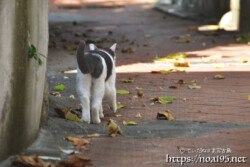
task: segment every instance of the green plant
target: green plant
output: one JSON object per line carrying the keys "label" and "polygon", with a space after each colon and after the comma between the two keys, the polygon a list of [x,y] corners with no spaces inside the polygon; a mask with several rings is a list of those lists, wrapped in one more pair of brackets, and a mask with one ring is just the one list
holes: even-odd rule
{"label": "green plant", "polygon": [[38,60],[39,65],[42,65],[43,61],[42,61],[41,57],[45,57],[45,58],[47,57],[42,54],[36,51],[38,50],[36,48],[32,43],[28,50],[28,54],[29,58],[34,58],[37,62]]}

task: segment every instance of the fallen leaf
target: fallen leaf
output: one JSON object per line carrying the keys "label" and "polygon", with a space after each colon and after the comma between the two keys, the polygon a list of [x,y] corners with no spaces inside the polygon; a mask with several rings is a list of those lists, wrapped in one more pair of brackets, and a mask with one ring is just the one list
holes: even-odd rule
{"label": "fallen leaf", "polygon": [[188,39],[182,39],[175,41],[178,43],[189,43],[190,41],[190,39],[186,38]]}
{"label": "fallen leaf", "polygon": [[176,97],[160,97],[161,100],[166,100],[171,101],[176,99]]}
{"label": "fallen leaf", "polygon": [[170,74],[172,72],[168,70],[161,70],[159,71],[151,71],[151,73],[155,73],[166,74]]}
{"label": "fallen leaf", "polygon": [[153,36],[150,34],[145,34],[144,36],[147,38],[151,38]]}
{"label": "fallen leaf", "polygon": [[183,70],[175,69],[176,72],[185,72],[187,71]]}
{"label": "fallen leaf", "polygon": [[146,104],[144,103],[142,103],[142,107],[146,107]]}
{"label": "fallen leaf", "polygon": [[214,74],[214,79],[224,79],[225,77],[223,75],[219,74],[215,75]]}
{"label": "fallen leaf", "polygon": [[188,27],[189,32],[190,31],[193,31],[198,30],[198,27],[196,26],[192,26]]}
{"label": "fallen leaf", "polygon": [[177,99],[174,97],[156,97],[154,98],[150,98],[150,100],[156,103],[165,104],[172,103],[172,100]]}
{"label": "fallen leaf", "polygon": [[73,121],[80,122],[80,116],[77,115],[73,113],[72,114],[73,108],[69,108],[65,109],[55,108],[54,111],[62,118],[67,119]]}
{"label": "fallen leaf", "polygon": [[94,32],[94,29],[93,28],[89,28],[88,30],[87,28],[87,32]]}
{"label": "fallen leaf", "polygon": [[188,62],[175,62],[174,65],[176,67],[191,67],[190,63]]}
{"label": "fallen leaf", "polygon": [[78,32],[74,34],[76,35],[74,36],[79,37],[83,37],[85,35],[82,33]]}
{"label": "fallen leaf", "polygon": [[73,21],[72,24],[75,25],[80,25],[81,23],[82,22]]}
{"label": "fallen leaf", "polygon": [[245,59],[242,59],[243,64],[244,63],[247,63],[249,61]]}
{"label": "fallen leaf", "polygon": [[68,137],[65,138],[65,139],[70,141],[74,143],[75,146],[82,146],[90,143],[88,140],[83,138],[77,137],[68,136]]}
{"label": "fallen leaf", "polygon": [[117,135],[122,135],[122,131],[118,125],[116,124],[114,120],[110,119],[108,123],[108,132],[109,136],[114,137],[119,136]]}
{"label": "fallen leaf", "polygon": [[174,118],[169,111],[165,111],[167,112],[158,112],[157,115],[157,119],[163,119],[170,120],[174,120]]}
{"label": "fallen leaf", "polygon": [[62,84],[56,86],[55,85],[54,90],[58,90],[56,91],[60,90],[64,90],[66,87]]}
{"label": "fallen leaf", "polygon": [[55,167],[84,167],[88,165],[93,165],[93,161],[89,158],[80,156],[76,156],[76,155],[72,157],[71,158],[71,159],[58,162]]}
{"label": "fallen leaf", "polygon": [[176,82],[179,84],[183,84],[187,83],[183,80],[181,79]]}
{"label": "fallen leaf", "polygon": [[120,114],[116,114],[116,117],[121,117],[123,115]]}
{"label": "fallen leaf", "polygon": [[143,46],[145,47],[148,47],[149,45],[149,43],[147,42],[146,43],[145,42]]}
{"label": "fallen leaf", "polygon": [[188,85],[189,90],[190,89],[200,89],[201,87],[202,86],[195,84],[197,83],[192,83],[194,84]]}
{"label": "fallen leaf", "polygon": [[125,108],[124,107],[124,105],[118,104],[117,105],[117,109]]}
{"label": "fallen leaf", "polygon": [[130,94],[130,92],[125,90],[117,90],[117,92],[115,93],[120,94]]}
{"label": "fallen leaf", "polygon": [[134,96],[133,95],[132,100],[136,100],[138,97],[139,96]]}
{"label": "fallen leaf", "polygon": [[139,112],[136,116],[137,118],[141,118],[142,117],[140,113]]}
{"label": "fallen leaf", "polygon": [[225,67],[222,65],[218,65],[217,67],[216,65],[216,69],[223,69]]}
{"label": "fallen leaf", "polygon": [[73,95],[68,96],[72,99],[75,99],[75,96]]}
{"label": "fallen leaf", "polygon": [[137,90],[137,95],[140,97],[144,96],[144,92],[141,90]]}
{"label": "fallen leaf", "polygon": [[130,121],[126,122],[128,121],[123,121],[123,125],[126,126],[130,126],[139,125],[137,123],[133,121]]}
{"label": "fallen leaf", "polygon": [[250,94],[248,97],[248,100],[250,100]]}
{"label": "fallen leaf", "polygon": [[122,48],[121,52],[124,53],[134,53],[136,51],[132,48]]}
{"label": "fallen leaf", "polygon": [[181,53],[172,53],[168,55],[167,58],[171,59],[182,58],[186,58],[187,56],[187,54]]}
{"label": "fallen leaf", "polygon": [[61,97],[61,93],[59,92],[50,92],[50,94],[57,97]]}
{"label": "fallen leaf", "polygon": [[157,61],[162,62],[175,62],[177,60],[168,58],[164,57],[166,58],[157,58],[152,61],[155,62],[159,62]]}
{"label": "fallen leaf", "polygon": [[92,133],[94,134],[89,134],[85,136],[89,138],[96,137],[100,137],[100,134],[96,133]]}
{"label": "fallen leaf", "polygon": [[72,45],[72,46],[68,48],[68,50],[73,51],[77,50],[78,46],[76,45]]}
{"label": "fallen leaf", "polygon": [[42,160],[36,155],[31,155],[29,156],[20,156],[15,159],[12,163],[11,165],[14,166],[31,167],[55,167],[55,165],[50,162],[46,162]]}
{"label": "fallen leaf", "polygon": [[126,83],[133,83],[134,81],[135,80],[128,78],[130,79],[122,79],[121,82]]}
{"label": "fallen leaf", "polygon": [[179,89],[180,87],[180,85],[176,86],[169,86],[170,89]]}

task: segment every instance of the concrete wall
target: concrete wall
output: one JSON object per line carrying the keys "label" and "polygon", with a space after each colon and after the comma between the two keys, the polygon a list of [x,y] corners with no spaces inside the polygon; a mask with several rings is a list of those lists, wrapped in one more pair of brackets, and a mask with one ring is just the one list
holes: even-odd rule
{"label": "concrete wall", "polygon": [[28,49],[31,44],[35,45],[38,51],[44,55],[47,55],[48,35],[48,0],[1,0],[0,3],[0,65],[0,161],[7,157],[8,155],[16,153],[20,151],[30,144],[35,139],[38,132],[41,120],[41,113],[45,115],[41,108],[47,108],[43,105],[44,97],[44,93],[46,74],[46,58],[43,58],[43,64],[39,65],[37,61],[28,57]]}
{"label": "concrete wall", "polygon": [[239,4],[240,8],[239,6],[240,10],[239,23],[239,30],[243,32],[250,32],[250,8],[249,10],[250,6],[250,1],[248,0],[240,0],[240,6]]}

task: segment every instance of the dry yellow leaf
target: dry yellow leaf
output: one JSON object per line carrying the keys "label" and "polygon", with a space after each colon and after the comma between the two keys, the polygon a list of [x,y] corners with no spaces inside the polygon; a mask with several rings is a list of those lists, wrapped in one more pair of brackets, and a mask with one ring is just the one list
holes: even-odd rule
{"label": "dry yellow leaf", "polygon": [[122,135],[122,131],[118,125],[116,124],[114,120],[110,119],[108,123],[108,132],[109,136],[114,137],[119,136],[117,135]]}
{"label": "dry yellow leaf", "polygon": [[86,137],[90,138],[95,137],[99,137],[101,135],[97,133],[93,133],[93,134],[86,135]]}

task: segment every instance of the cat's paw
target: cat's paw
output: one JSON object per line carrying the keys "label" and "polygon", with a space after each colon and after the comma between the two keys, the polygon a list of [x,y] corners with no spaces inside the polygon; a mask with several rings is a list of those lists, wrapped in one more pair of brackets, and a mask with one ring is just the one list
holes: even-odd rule
{"label": "cat's paw", "polygon": [[112,108],[111,106],[111,109],[115,114],[117,110],[117,106],[115,104]]}
{"label": "cat's paw", "polygon": [[92,121],[92,123],[97,124],[101,123],[101,122],[100,118],[93,118]]}
{"label": "cat's paw", "polygon": [[104,115],[101,111],[99,115],[101,117],[99,118],[104,118]]}
{"label": "cat's paw", "polygon": [[86,119],[82,118],[81,121],[81,122],[90,124],[90,119]]}

